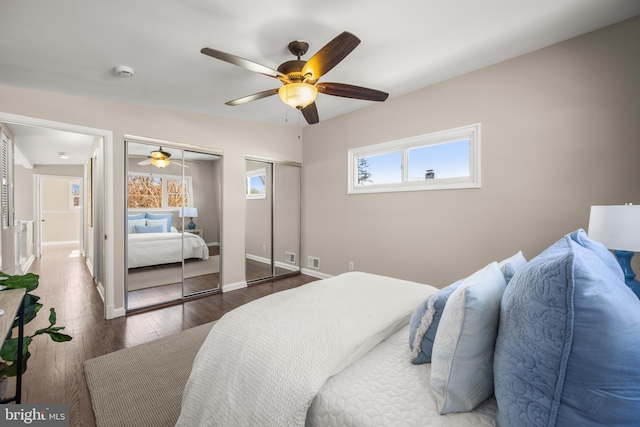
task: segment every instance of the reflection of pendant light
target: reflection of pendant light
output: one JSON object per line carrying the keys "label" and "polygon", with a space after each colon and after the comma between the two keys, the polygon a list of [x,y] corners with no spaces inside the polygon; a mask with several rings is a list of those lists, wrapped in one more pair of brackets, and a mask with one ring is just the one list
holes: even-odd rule
{"label": "reflection of pendant light", "polygon": [[171,154],[167,152],[163,151],[162,147],[159,147],[159,149],[151,152],[149,157],[151,158],[151,163],[155,166],[160,168],[164,168],[170,164],[170,160]]}
{"label": "reflection of pendant light", "polygon": [[313,85],[303,82],[301,83],[290,83],[283,86],[278,90],[279,96],[284,103],[298,109],[304,108],[314,102],[317,96],[318,92],[317,88]]}
{"label": "reflection of pendant light", "polygon": [[151,161],[152,164],[157,167],[162,168],[163,168],[169,165],[170,163],[170,159],[168,158],[165,159],[153,158]]}

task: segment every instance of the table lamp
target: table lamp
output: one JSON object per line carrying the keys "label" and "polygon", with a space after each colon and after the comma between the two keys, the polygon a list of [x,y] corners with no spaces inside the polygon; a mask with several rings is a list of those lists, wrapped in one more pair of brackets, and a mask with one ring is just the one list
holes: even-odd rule
{"label": "table lamp", "polygon": [[179,217],[190,217],[191,219],[189,223],[188,224],[188,229],[192,230],[195,229],[196,225],[193,221],[193,217],[198,217],[197,208],[193,207],[184,207],[180,209],[179,213]]}
{"label": "table lamp", "polygon": [[613,250],[625,276],[625,282],[640,299],[640,282],[635,279],[636,275],[631,266],[631,260],[635,252],[640,252],[640,205],[633,205],[629,203],[624,205],[600,206],[591,206],[588,234],[589,238],[603,244],[606,248]]}

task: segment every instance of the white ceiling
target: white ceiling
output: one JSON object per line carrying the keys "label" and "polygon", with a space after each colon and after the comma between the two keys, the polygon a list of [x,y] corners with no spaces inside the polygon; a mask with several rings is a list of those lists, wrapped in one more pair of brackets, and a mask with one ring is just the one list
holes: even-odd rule
{"label": "white ceiling", "polygon": [[[279,86],[279,81],[200,54],[200,48],[209,47],[237,55],[273,68],[293,57],[286,48],[291,40],[304,40],[310,43],[309,52],[301,59],[307,59],[342,31],[349,31],[361,39],[361,44],[320,81],[360,85],[388,92],[391,98],[594,30],[640,14],[640,0],[398,0],[326,0],[321,2],[305,0],[245,0],[241,2],[202,0],[112,0],[99,2],[82,0],[0,0],[0,84],[237,118],[299,126],[298,113],[287,107],[275,96],[234,107],[223,105],[227,101]],[[367,106],[372,103],[320,94],[316,102],[321,121]],[[118,77],[112,69],[119,64],[130,66],[136,71],[133,77]],[[68,150],[57,147],[57,137],[49,136],[51,153]],[[34,154],[28,142],[22,150],[27,158]],[[40,143],[34,143],[40,153],[45,151]]]}

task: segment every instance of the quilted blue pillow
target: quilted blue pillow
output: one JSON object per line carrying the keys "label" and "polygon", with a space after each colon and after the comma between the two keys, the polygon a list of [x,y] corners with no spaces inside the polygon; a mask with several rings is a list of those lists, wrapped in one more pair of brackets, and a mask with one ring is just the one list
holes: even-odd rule
{"label": "quilted blue pillow", "polygon": [[136,234],[149,233],[163,233],[164,229],[163,225],[151,226],[134,225],[134,231]]}
{"label": "quilted blue pillow", "polygon": [[437,328],[441,318],[447,300],[452,293],[462,283],[464,278],[448,286],[429,296],[414,312],[410,321],[410,325],[409,346],[411,350],[411,363],[416,364],[431,363],[432,351]]}
{"label": "quilted blue pillow", "polygon": [[583,229],[564,237],[531,261],[518,272],[504,292],[494,359],[494,386],[498,406],[497,421],[500,427],[539,426],[576,426],[585,427],[608,426],[637,426],[640,419],[640,369],[638,344],[640,340],[640,301],[625,284],[622,272],[611,253],[598,243],[588,239]]}
{"label": "quilted blue pillow", "polygon": [[166,222],[166,226],[164,230],[161,232],[169,232],[171,231],[171,227],[173,215],[172,213],[164,214],[158,214],[146,213],[146,218],[150,220],[157,220],[164,219]]}

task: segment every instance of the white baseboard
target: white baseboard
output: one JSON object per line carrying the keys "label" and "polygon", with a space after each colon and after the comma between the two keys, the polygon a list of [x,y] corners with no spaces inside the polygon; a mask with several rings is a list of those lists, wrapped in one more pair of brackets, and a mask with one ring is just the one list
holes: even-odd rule
{"label": "white baseboard", "polygon": [[90,259],[85,257],[85,263],[87,267],[90,272],[92,277],[93,277],[93,267],[92,263]]}
{"label": "white baseboard", "polygon": [[19,264],[20,274],[24,275],[25,274],[30,270],[31,266],[35,259],[35,258],[32,254],[28,259],[22,258],[20,259]]}
{"label": "white baseboard", "polygon": [[300,273],[307,275],[321,279],[327,279],[332,277],[334,276],[324,273],[320,272],[316,270],[306,268],[302,268]]}
{"label": "white baseboard", "polygon": [[[275,261],[275,266],[288,270],[293,271],[300,271],[299,267],[292,264],[280,261]],[[246,258],[254,261],[259,262],[266,264],[271,264],[271,260],[267,258],[256,256],[258,255],[246,254]]]}
{"label": "white baseboard", "polygon": [[63,241],[45,242],[41,242],[42,246],[64,245],[75,244],[79,244],[79,241],[77,240],[73,241]]}
{"label": "white baseboard", "polygon": [[241,281],[239,282],[233,283],[225,285],[222,285],[221,290],[224,293],[228,292],[245,288],[247,288],[247,282],[245,281]]}

